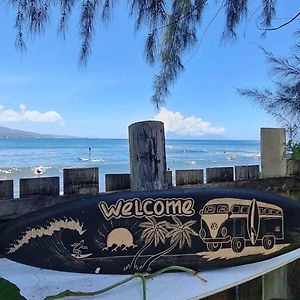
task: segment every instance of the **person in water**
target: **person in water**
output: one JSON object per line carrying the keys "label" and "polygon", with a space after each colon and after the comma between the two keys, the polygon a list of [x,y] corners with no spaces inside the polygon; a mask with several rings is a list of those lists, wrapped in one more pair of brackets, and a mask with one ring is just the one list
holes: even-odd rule
{"label": "person in water", "polygon": [[91,160],[91,149],[92,151],[91,147],[88,148],[89,152],[89,160]]}

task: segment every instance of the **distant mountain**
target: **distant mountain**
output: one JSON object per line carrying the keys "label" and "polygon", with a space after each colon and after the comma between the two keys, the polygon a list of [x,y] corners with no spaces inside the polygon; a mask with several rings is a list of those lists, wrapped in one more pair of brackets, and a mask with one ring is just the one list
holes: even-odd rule
{"label": "distant mountain", "polygon": [[33,132],[25,131],[3,127],[0,126],[0,138],[73,138],[70,136],[57,135],[43,134]]}

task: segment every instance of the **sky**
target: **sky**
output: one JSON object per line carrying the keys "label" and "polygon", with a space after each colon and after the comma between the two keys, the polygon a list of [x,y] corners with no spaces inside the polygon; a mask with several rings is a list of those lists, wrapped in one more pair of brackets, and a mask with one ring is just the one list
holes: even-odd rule
{"label": "sky", "polygon": [[[164,121],[166,132],[183,138],[224,137],[231,139],[259,139],[260,127],[278,127],[274,120],[250,100],[239,95],[235,88],[262,87],[272,86],[263,52],[258,48],[261,46],[279,56],[287,56],[291,51],[295,37],[294,33],[300,24],[298,20],[278,31],[268,32],[266,38],[261,38],[261,32],[256,26],[258,14],[254,12],[261,2],[252,0],[247,20],[240,25],[236,43],[221,43],[221,37],[224,26],[224,19],[222,11],[207,29],[208,24],[214,16],[218,7],[213,4],[207,9],[201,26],[198,31],[200,43],[184,56],[185,70],[171,88],[171,92],[164,106],[158,112],[151,102],[153,77],[158,69],[146,63],[143,54],[145,31],[134,33],[134,21],[128,17],[128,10],[123,0],[115,11],[111,24],[105,26],[98,23],[92,45],[92,52],[85,70],[78,66],[80,45],[77,10],[72,14],[65,41],[57,33],[58,15],[56,11],[52,12],[50,25],[45,34],[35,37],[27,36],[27,49],[23,54],[15,48],[14,10],[1,1],[0,6],[0,126],[43,133],[95,138],[127,138],[128,125],[138,121],[159,120]],[[295,1],[278,1],[277,15],[273,26],[283,23],[299,11],[299,4]]]}

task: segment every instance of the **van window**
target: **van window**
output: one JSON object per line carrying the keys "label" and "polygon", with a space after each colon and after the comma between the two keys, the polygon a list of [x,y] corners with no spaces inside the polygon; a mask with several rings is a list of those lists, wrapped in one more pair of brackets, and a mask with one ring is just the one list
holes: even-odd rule
{"label": "van window", "polygon": [[241,213],[246,214],[248,214],[249,210],[249,207],[247,206],[242,206],[241,209]]}
{"label": "van window", "polygon": [[236,205],[233,205],[231,209],[232,213],[236,214],[240,213],[240,206]]}
{"label": "van window", "polygon": [[218,205],[217,212],[218,213],[228,213],[228,205],[224,204],[220,205]]}
{"label": "van window", "polygon": [[214,214],[216,209],[215,205],[209,205],[207,206],[206,206],[204,210],[204,214]]}

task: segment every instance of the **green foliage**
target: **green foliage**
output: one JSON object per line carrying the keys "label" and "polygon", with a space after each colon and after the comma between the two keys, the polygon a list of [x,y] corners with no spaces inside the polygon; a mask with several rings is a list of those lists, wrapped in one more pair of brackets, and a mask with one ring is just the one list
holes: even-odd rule
{"label": "green foliage", "polygon": [[287,144],[287,148],[288,156],[289,159],[298,160],[300,160],[300,142],[294,142],[291,140],[289,140]]}
{"label": "green foliage", "polygon": [[20,290],[17,286],[6,280],[2,278],[0,278],[0,299],[11,300],[27,300],[22,296],[20,294]]}
{"label": "green foliage", "polygon": [[296,137],[300,124],[300,55],[299,57],[300,49],[300,44],[297,44],[292,54],[289,58],[276,57],[272,53],[262,49],[269,65],[269,72],[274,80],[272,83],[274,88],[266,88],[262,89],[254,88],[238,89],[238,92],[242,95],[254,100],[258,105],[277,120],[280,125],[286,128],[289,139],[292,140]]}
{"label": "green foliage", "polygon": [[[153,84],[154,90],[152,100],[156,107],[161,107],[168,95],[170,86],[184,69],[183,56],[190,51],[202,40],[197,38],[199,30],[203,30],[201,22],[207,7],[214,1],[202,0],[129,0],[125,1],[109,0],[36,0],[32,1],[24,0],[5,0],[15,11],[15,26],[17,34],[15,43],[18,49],[22,50],[26,49],[25,37],[43,33],[50,22],[53,10],[59,11],[58,31],[65,37],[70,18],[76,6],[80,8],[81,12],[79,18],[79,34],[81,39],[80,62],[85,65],[91,52],[91,43],[94,35],[97,22],[107,23],[112,17],[112,13],[120,2],[128,2],[130,17],[135,18],[135,31],[146,28],[145,57],[149,64],[156,64],[158,68],[158,74],[154,76]],[[204,33],[219,13],[224,13],[225,21],[222,37],[228,39],[235,39],[237,27],[247,15],[250,0],[216,0],[216,15],[209,21]],[[272,20],[275,16],[276,0],[257,0],[259,7],[256,11],[259,15],[258,24],[264,32],[272,27]]]}

